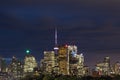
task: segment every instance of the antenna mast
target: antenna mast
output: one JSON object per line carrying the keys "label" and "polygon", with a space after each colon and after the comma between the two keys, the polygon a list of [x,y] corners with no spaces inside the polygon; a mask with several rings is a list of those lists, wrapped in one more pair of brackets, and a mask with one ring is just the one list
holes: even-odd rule
{"label": "antenna mast", "polygon": [[57,46],[57,28],[55,28],[55,46]]}
{"label": "antenna mast", "polygon": [[55,45],[54,50],[57,51],[58,50],[58,46],[57,37],[57,28],[55,28]]}

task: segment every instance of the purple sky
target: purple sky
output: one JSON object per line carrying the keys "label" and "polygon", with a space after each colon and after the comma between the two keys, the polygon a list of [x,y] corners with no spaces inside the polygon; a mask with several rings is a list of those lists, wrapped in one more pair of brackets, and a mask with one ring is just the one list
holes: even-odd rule
{"label": "purple sky", "polygon": [[46,50],[52,50],[54,46],[54,28],[58,26],[58,43],[61,44],[74,44],[78,46],[78,51],[80,52],[78,53],[83,52],[85,56],[85,63],[90,66],[94,66],[97,61],[102,61],[102,59],[106,56],[110,56],[113,62],[118,61],[120,61],[120,1],[118,0],[98,0],[100,1],[92,0],[1,0],[0,3],[0,55],[4,57],[11,57],[14,55],[20,58],[24,58],[26,49],[30,49],[33,55],[39,60],[43,57],[43,51]]}

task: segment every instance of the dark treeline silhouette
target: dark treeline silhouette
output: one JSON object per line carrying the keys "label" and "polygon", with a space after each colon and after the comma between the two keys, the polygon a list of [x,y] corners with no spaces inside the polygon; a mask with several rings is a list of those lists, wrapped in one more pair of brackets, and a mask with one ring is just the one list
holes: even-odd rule
{"label": "dark treeline silhouette", "polygon": [[44,75],[34,76],[28,75],[22,79],[20,80],[120,80],[120,75],[108,76],[95,77],[89,76],[80,77],[76,76],[72,76],[62,75]]}

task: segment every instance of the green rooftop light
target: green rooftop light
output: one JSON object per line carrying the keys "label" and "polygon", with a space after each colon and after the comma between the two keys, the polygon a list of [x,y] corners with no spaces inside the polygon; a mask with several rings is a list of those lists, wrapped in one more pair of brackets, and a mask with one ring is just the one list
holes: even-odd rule
{"label": "green rooftop light", "polygon": [[31,52],[28,50],[26,50],[26,53],[29,54]]}

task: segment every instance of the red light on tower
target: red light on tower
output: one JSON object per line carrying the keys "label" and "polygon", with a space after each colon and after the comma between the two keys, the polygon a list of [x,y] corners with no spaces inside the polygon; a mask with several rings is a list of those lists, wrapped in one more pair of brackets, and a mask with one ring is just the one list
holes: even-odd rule
{"label": "red light on tower", "polygon": [[67,48],[68,46],[66,43],[65,47]]}

